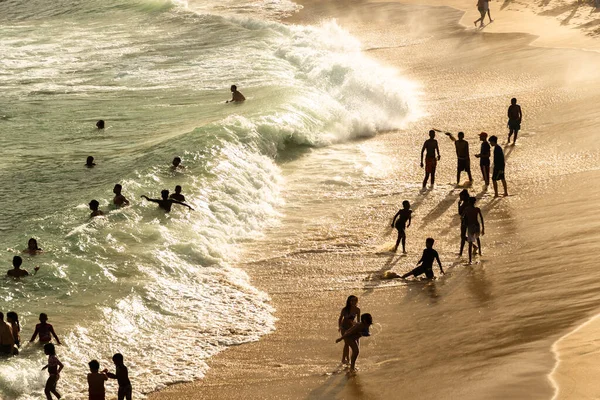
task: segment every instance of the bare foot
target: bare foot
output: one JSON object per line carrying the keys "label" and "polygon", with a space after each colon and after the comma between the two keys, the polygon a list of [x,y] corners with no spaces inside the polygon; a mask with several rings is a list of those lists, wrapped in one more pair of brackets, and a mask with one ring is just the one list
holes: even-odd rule
{"label": "bare foot", "polygon": [[505,197],[509,196],[509,195],[506,191],[504,194]]}

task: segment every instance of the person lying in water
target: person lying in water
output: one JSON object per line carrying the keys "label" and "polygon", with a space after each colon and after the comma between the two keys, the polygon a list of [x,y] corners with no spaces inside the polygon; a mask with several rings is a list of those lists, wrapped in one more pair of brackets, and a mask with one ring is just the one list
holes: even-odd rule
{"label": "person lying in water", "polygon": [[175,200],[169,197],[169,190],[161,190],[161,195],[162,199],[153,199],[149,198],[145,195],[140,196],[149,201],[153,202],[158,203],[159,207],[166,212],[170,212],[173,204],[178,204],[187,207],[191,210],[193,210],[193,208],[187,204],[180,201]]}

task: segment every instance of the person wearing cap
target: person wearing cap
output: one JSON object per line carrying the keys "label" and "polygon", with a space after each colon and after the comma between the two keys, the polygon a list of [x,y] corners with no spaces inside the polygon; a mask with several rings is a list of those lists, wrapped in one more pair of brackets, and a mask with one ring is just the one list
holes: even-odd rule
{"label": "person wearing cap", "polygon": [[[431,174],[431,186],[433,186],[435,182],[435,174],[436,170],[437,162],[441,158],[440,154],[437,140],[435,140],[435,131],[430,129],[429,134],[430,139],[426,140],[423,145],[421,153],[421,160],[420,165],[422,169],[424,167],[423,158],[425,152],[425,177],[423,183],[423,188],[424,190]],[[437,151],[437,157],[435,156]]]}
{"label": "person wearing cap", "polygon": [[483,177],[486,187],[489,186],[490,164],[491,147],[487,140],[488,133],[482,131],[479,135],[481,143],[480,153],[476,154],[475,157],[480,159],[480,166]]}

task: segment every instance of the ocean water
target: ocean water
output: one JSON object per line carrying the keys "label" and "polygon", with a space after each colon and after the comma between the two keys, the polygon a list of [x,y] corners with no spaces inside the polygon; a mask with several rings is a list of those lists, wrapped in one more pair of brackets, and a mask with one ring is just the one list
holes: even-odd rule
{"label": "ocean water", "polygon": [[[205,360],[227,346],[252,341],[275,328],[268,296],[252,287],[246,274],[234,265],[243,258],[243,244],[260,236],[265,228],[278,224],[282,202],[280,191],[285,184],[278,161],[302,156],[303,149],[330,145],[401,126],[418,115],[417,88],[408,80],[361,54],[359,43],[333,21],[309,28],[281,24],[278,19],[299,9],[288,1],[192,1],[141,0],[41,1],[8,0],[0,3],[0,152],[0,241],[6,270],[13,256],[21,253],[30,237],[35,237],[45,253],[34,256],[23,255],[25,269],[41,266],[38,275],[20,281],[0,280],[0,311],[17,311],[22,325],[22,342],[27,343],[40,312],[46,312],[63,344],[57,352],[65,367],[58,387],[67,400],[86,397],[87,363],[94,358],[110,369],[112,353],[123,352],[138,396],[174,382],[202,377],[207,368]],[[26,344],[20,356],[0,362],[0,399],[43,399],[45,357],[39,346]],[[167,215],[139,196],[159,197],[160,190],[180,184],[193,212],[177,206]],[[112,187],[119,182],[132,206],[117,210],[112,207]],[[243,104],[226,104],[230,84],[236,84],[249,100]],[[98,199],[107,217],[89,220],[89,200]],[[186,168],[175,172],[168,167],[174,156],[180,156]],[[97,166],[90,170],[83,166],[87,156],[94,155]],[[106,119],[106,129],[99,131],[93,127],[97,119]]]}

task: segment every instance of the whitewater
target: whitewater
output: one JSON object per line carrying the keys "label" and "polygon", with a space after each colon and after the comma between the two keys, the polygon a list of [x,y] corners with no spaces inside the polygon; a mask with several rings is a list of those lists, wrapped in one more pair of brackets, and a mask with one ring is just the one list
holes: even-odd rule
{"label": "whitewater", "polygon": [[[21,342],[28,343],[40,312],[46,312],[62,342],[57,354],[66,367],[58,384],[65,398],[83,398],[87,392],[87,363],[93,358],[110,370],[112,353],[123,352],[137,397],[178,381],[201,378],[207,368],[205,360],[226,347],[254,340],[274,329],[273,311],[267,295],[252,287],[248,276],[235,265],[243,256],[243,244],[260,237],[264,229],[278,224],[282,202],[280,192],[285,183],[278,164],[281,159],[302,157],[302,149],[325,146],[394,129],[417,117],[417,86],[362,54],[360,43],[331,20],[310,28],[281,24],[278,19],[299,9],[288,1],[173,2],[158,0],[33,1],[13,0],[0,3],[0,90],[0,177],[0,234],[6,270],[14,255],[23,255],[25,270],[40,266],[39,274],[24,280],[0,280],[0,312],[17,311],[22,325]],[[25,344],[19,356],[0,362],[0,399],[43,399],[45,355],[37,345]],[[161,189],[172,189],[178,184],[195,212],[179,208],[166,215],[140,196],[158,197]],[[132,205],[118,210],[112,207],[112,187],[119,182]],[[235,83],[248,99],[244,104],[226,104],[229,86]],[[34,257],[21,254],[30,236],[36,238],[45,252]],[[96,198],[107,217],[89,220],[88,202]],[[175,155],[181,157],[186,168],[175,172],[168,166]],[[88,155],[94,156],[98,166],[90,170],[83,166]],[[103,132],[93,127],[98,118],[107,121]]]}

